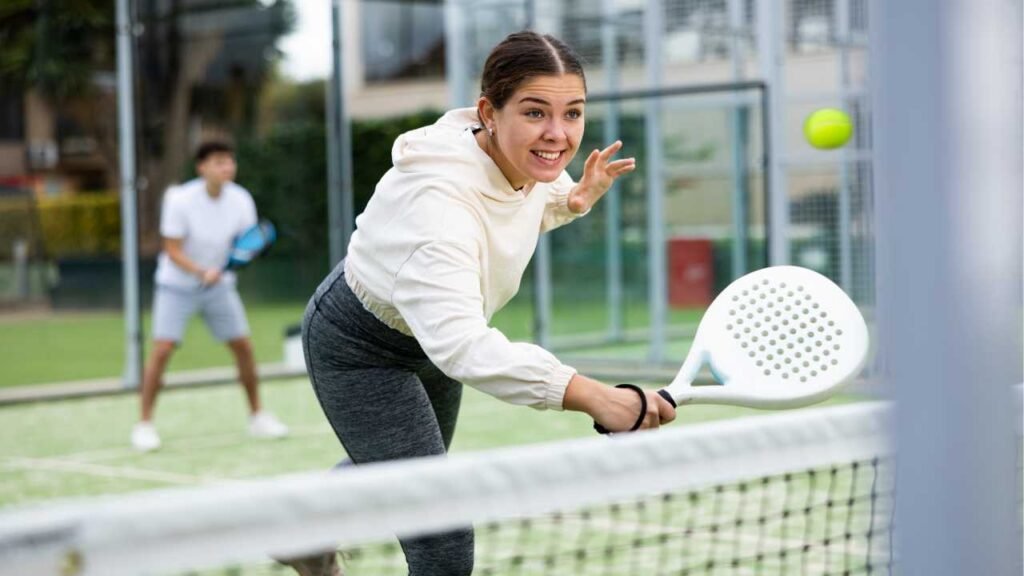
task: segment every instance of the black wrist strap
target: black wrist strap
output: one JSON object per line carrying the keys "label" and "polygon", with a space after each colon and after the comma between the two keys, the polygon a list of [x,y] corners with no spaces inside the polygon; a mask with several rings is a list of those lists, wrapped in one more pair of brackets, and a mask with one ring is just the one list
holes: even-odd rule
{"label": "black wrist strap", "polygon": [[[622,383],[615,386],[617,388],[621,388],[633,390],[640,396],[641,402],[640,412],[637,420],[629,432],[638,430],[642,424],[646,416],[648,404],[646,394],[639,386],[628,383]],[[608,429],[595,421],[594,428],[599,434],[607,434],[611,432]]]}
{"label": "black wrist strap", "polygon": [[668,392],[664,389],[657,390],[657,394],[666,400],[674,408],[678,408],[677,403]]}

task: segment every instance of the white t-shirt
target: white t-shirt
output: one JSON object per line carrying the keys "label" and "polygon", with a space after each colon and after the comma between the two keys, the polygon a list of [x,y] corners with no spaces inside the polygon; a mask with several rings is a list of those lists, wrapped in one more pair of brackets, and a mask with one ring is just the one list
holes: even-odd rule
{"label": "white t-shirt", "polygon": [[[257,214],[254,202],[249,192],[233,182],[226,183],[217,197],[213,197],[208,193],[205,180],[198,178],[170,188],[165,192],[161,213],[160,232],[163,238],[181,239],[184,254],[193,262],[203,268],[222,268],[226,264],[234,239],[257,222]],[[198,278],[175,264],[166,252],[160,252],[154,281],[160,285],[189,288],[198,288],[201,284]],[[233,272],[224,272],[221,281],[233,284],[236,280]]]}

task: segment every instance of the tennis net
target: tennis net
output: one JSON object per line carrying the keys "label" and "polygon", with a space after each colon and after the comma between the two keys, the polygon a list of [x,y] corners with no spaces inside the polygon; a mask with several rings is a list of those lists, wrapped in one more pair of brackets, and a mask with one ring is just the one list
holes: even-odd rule
{"label": "tennis net", "polygon": [[346,575],[386,575],[407,573],[395,535],[421,535],[472,524],[476,531],[476,575],[592,574],[596,575],[699,574],[882,574],[892,572],[893,479],[887,436],[887,408],[881,403],[861,403],[780,413],[656,431],[356,467],[332,473],[308,474],[19,508],[0,515],[0,573],[83,575],[154,574],[292,574],[271,559],[340,547]]}

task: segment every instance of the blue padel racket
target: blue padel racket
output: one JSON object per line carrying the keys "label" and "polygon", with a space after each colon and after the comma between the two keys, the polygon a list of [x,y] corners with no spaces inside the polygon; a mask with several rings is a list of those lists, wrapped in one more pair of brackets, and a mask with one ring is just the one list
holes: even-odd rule
{"label": "blue padel racket", "polygon": [[237,237],[234,242],[224,270],[235,270],[245,267],[273,244],[276,239],[276,230],[273,224],[268,220],[263,219]]}

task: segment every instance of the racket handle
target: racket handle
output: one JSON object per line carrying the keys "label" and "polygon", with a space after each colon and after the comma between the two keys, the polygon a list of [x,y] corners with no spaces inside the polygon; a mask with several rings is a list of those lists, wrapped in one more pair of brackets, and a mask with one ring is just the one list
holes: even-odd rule
{"label": "racket handle", "polygon": [[660,396],[670,403],[673,408],[677,408],[677,402],[673,398],[667,391],[667,389],[661,389],[656,392]]}

